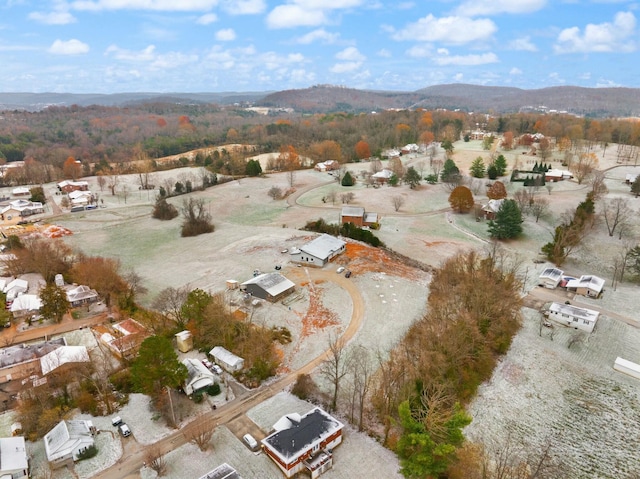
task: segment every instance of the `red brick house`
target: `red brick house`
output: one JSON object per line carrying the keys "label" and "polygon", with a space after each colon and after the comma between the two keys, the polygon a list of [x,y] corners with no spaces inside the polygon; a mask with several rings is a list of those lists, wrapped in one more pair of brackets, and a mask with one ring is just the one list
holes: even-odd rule
{"label": "red brick house", "polygon": [[89,191],[89,186],[87,181],[77,181],[65,180],[57,184],[60,191],[64,193],[69,193],[75,191]]}
{"label": "red brick house", "polygon": [[262,440],[262,447],[265,452],[276,464],[288,479],[304,470],[308,471],[314,479],[332,467],[333,463],[332,450],[342,442],[342,434],[343,424],[321,409],[316,407],[303,416],[294,413],[284,416],[274,426],[274,432]]}
{"label": "red brick house", "polygon": [[378,222],[378,217],[377,213],[367,213],[363,207],[349,206],[343,206],[341,212],[341,224],[352,223],[358,227],[369,226]]}

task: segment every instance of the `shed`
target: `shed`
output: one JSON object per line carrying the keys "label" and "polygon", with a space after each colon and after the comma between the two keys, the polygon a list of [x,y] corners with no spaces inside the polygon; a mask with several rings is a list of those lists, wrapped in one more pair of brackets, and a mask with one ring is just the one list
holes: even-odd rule
{"label": "shed", "polygon": [[249,293],[255,297],[267,300],[271,302],[276,302],[293,292],[295,287],[294,283],[279,273],[272,272],[258,275],[243,283],[241,289]]}
{"label": "shed", "polygon": [[44,436],[45,451],[49,462],[53,467],[60,467],[72,463],[78,459],[78,455],[94,444],[94,429],[91,421],[79,420],[63,420]]}
{"label": "shed", "polygon": [[176,339],[177,343],[177,347],[180,352],[185,353],[193,349],[193,337],[190,331],[185,330],[175,334]]}
{"label": "shed", "polygon": [[223,347],[221,346],[215,346],[209,353],[216,363],[220,365],[222,368],[231,373],[242,370],[244,367],[244,359],[232,353]]}
{"label": "shed", "polygon": [[640,365],[627,360],[620,357],[617,357],[614,363],[614,370],[624,373],[633,377],[640,380]]}
{"label": "shed", "polygon": [[185,392],[188,396],[199,390],[211,386],[215,383],[215,375],[208,369],[204,365],[200,360],[192,358],[187,358],[182,361],[186,368],[187,368],[188,374],[185,384]]}
{"label": "shed", "polygon": [[549,289],[555,289],[560,284],[563,275],[563,271],[557,268],[545,268],[540,275],[538,283],[539,285]]}
{"label": "shed", "polygon": [[554,302],[550,306],[548,312],[548,318],[553,320],[560,324],[564,325],[585,331],[592,332],[595,326],[599,316],[599,312],[590,309],[582,308],[567,304],[563,304]]}

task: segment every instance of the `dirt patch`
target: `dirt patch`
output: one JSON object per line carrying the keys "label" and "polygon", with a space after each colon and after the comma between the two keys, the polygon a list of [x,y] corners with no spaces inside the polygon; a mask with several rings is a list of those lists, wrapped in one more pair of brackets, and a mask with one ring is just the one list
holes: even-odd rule
{"label": "dirt patch", "polygon": [[346,248],[345,256],[348,260],[347,267],[355,274],[361,274],[371,272],[379,272],[383,270],[388,274],[402,277],[410,279],[417,279],[416,271],[414,267],[404,264],[390,253],[382,249],[358,243],[347,243]]}
{"label": "dirt patch", "polygon": [[[324,306],[322,302],[322,289],[316,288],[313,284],[309,284],[309,306],[302,318],[302,322],[301,339],[305,338],[320,330],[339,324],[338,315]],[[317,285],[323,281],[316,281]]]}

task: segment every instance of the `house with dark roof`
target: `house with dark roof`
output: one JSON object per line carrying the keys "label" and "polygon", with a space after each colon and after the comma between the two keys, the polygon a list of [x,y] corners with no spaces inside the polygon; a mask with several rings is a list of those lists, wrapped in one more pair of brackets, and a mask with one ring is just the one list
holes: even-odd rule
{"label": "house with dark roof", "polygon": [[0,438],[0,478],[6,478],[17,479],[29,477],[29,463],[25,445],[24,437],[18,436],[19,437]]}
{"label": "house with dark roof", "polygon": [[321,409],[316,407],[303,416],[296,414],[289,414],[280,419],[274,426],[274,431],[261,441],[263,449],[268,456],[273,460],[287,478],[291,478],[298,473],[305,470],[311,474],[311,478],[314,479],[331,468],[333,464],[333,457],[332,450],[342,442],[342,436],[343,424],[339,421]]}
{"label": "house with dark roof", "polygon": [[323,234],[310,242],[302,246],[293,253],[291,253],[291,261],[311,266],[322,267],[330,261],[336,256],[344,252],[346,248],[346,242],[333,236],[327,234]]}
{"label": "house with dark roof", "polygon": [[255,297],[267,300],[271,302],[277,302],[294,291],[295,285],[294,283],[279,273],[272,272],[258,275],[243,283],[240,289],[250,294]]}
{"label": "house with dark roof", "polygon": [[45,451],[50,464],[55,468],[70,464],[78,460],[78,455],[94,444],[94,439],[95,429],[91,421],[81,420],[63,420],[44,436]]}

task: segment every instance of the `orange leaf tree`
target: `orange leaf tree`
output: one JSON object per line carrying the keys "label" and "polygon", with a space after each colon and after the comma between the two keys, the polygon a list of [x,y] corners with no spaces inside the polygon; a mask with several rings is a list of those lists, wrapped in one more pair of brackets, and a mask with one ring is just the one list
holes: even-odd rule
{"label": "orange leaf tree", "polygon": [[81,172],[82,168],[81,164],[76,159],[72,157],[68,157],[65,161],[63,165],[63,173],[66,178],[74,180],[81,176]]}
{"label": "orange leaf tree", "polygon": [[505,187],[503,183],[497,180],[487,191],[488,198],[493,199],[502,199],[507,197],[507,192]]}
{"label": "orange leaf tree", "polygon": [[461,213],[465,213],[471,210],[474,204],[473,196],[471,191],[468,187],[464,186],[457,186],[451,193],[449,197],[449,202],[453,210]]}
{"label": "orange leaf tree", "polygon": [[361,140],[356,143],[355,148],[356,157],[359,159],[365,159],[371,157],[371,154],[369,145],[366,141],[362,140]]}

